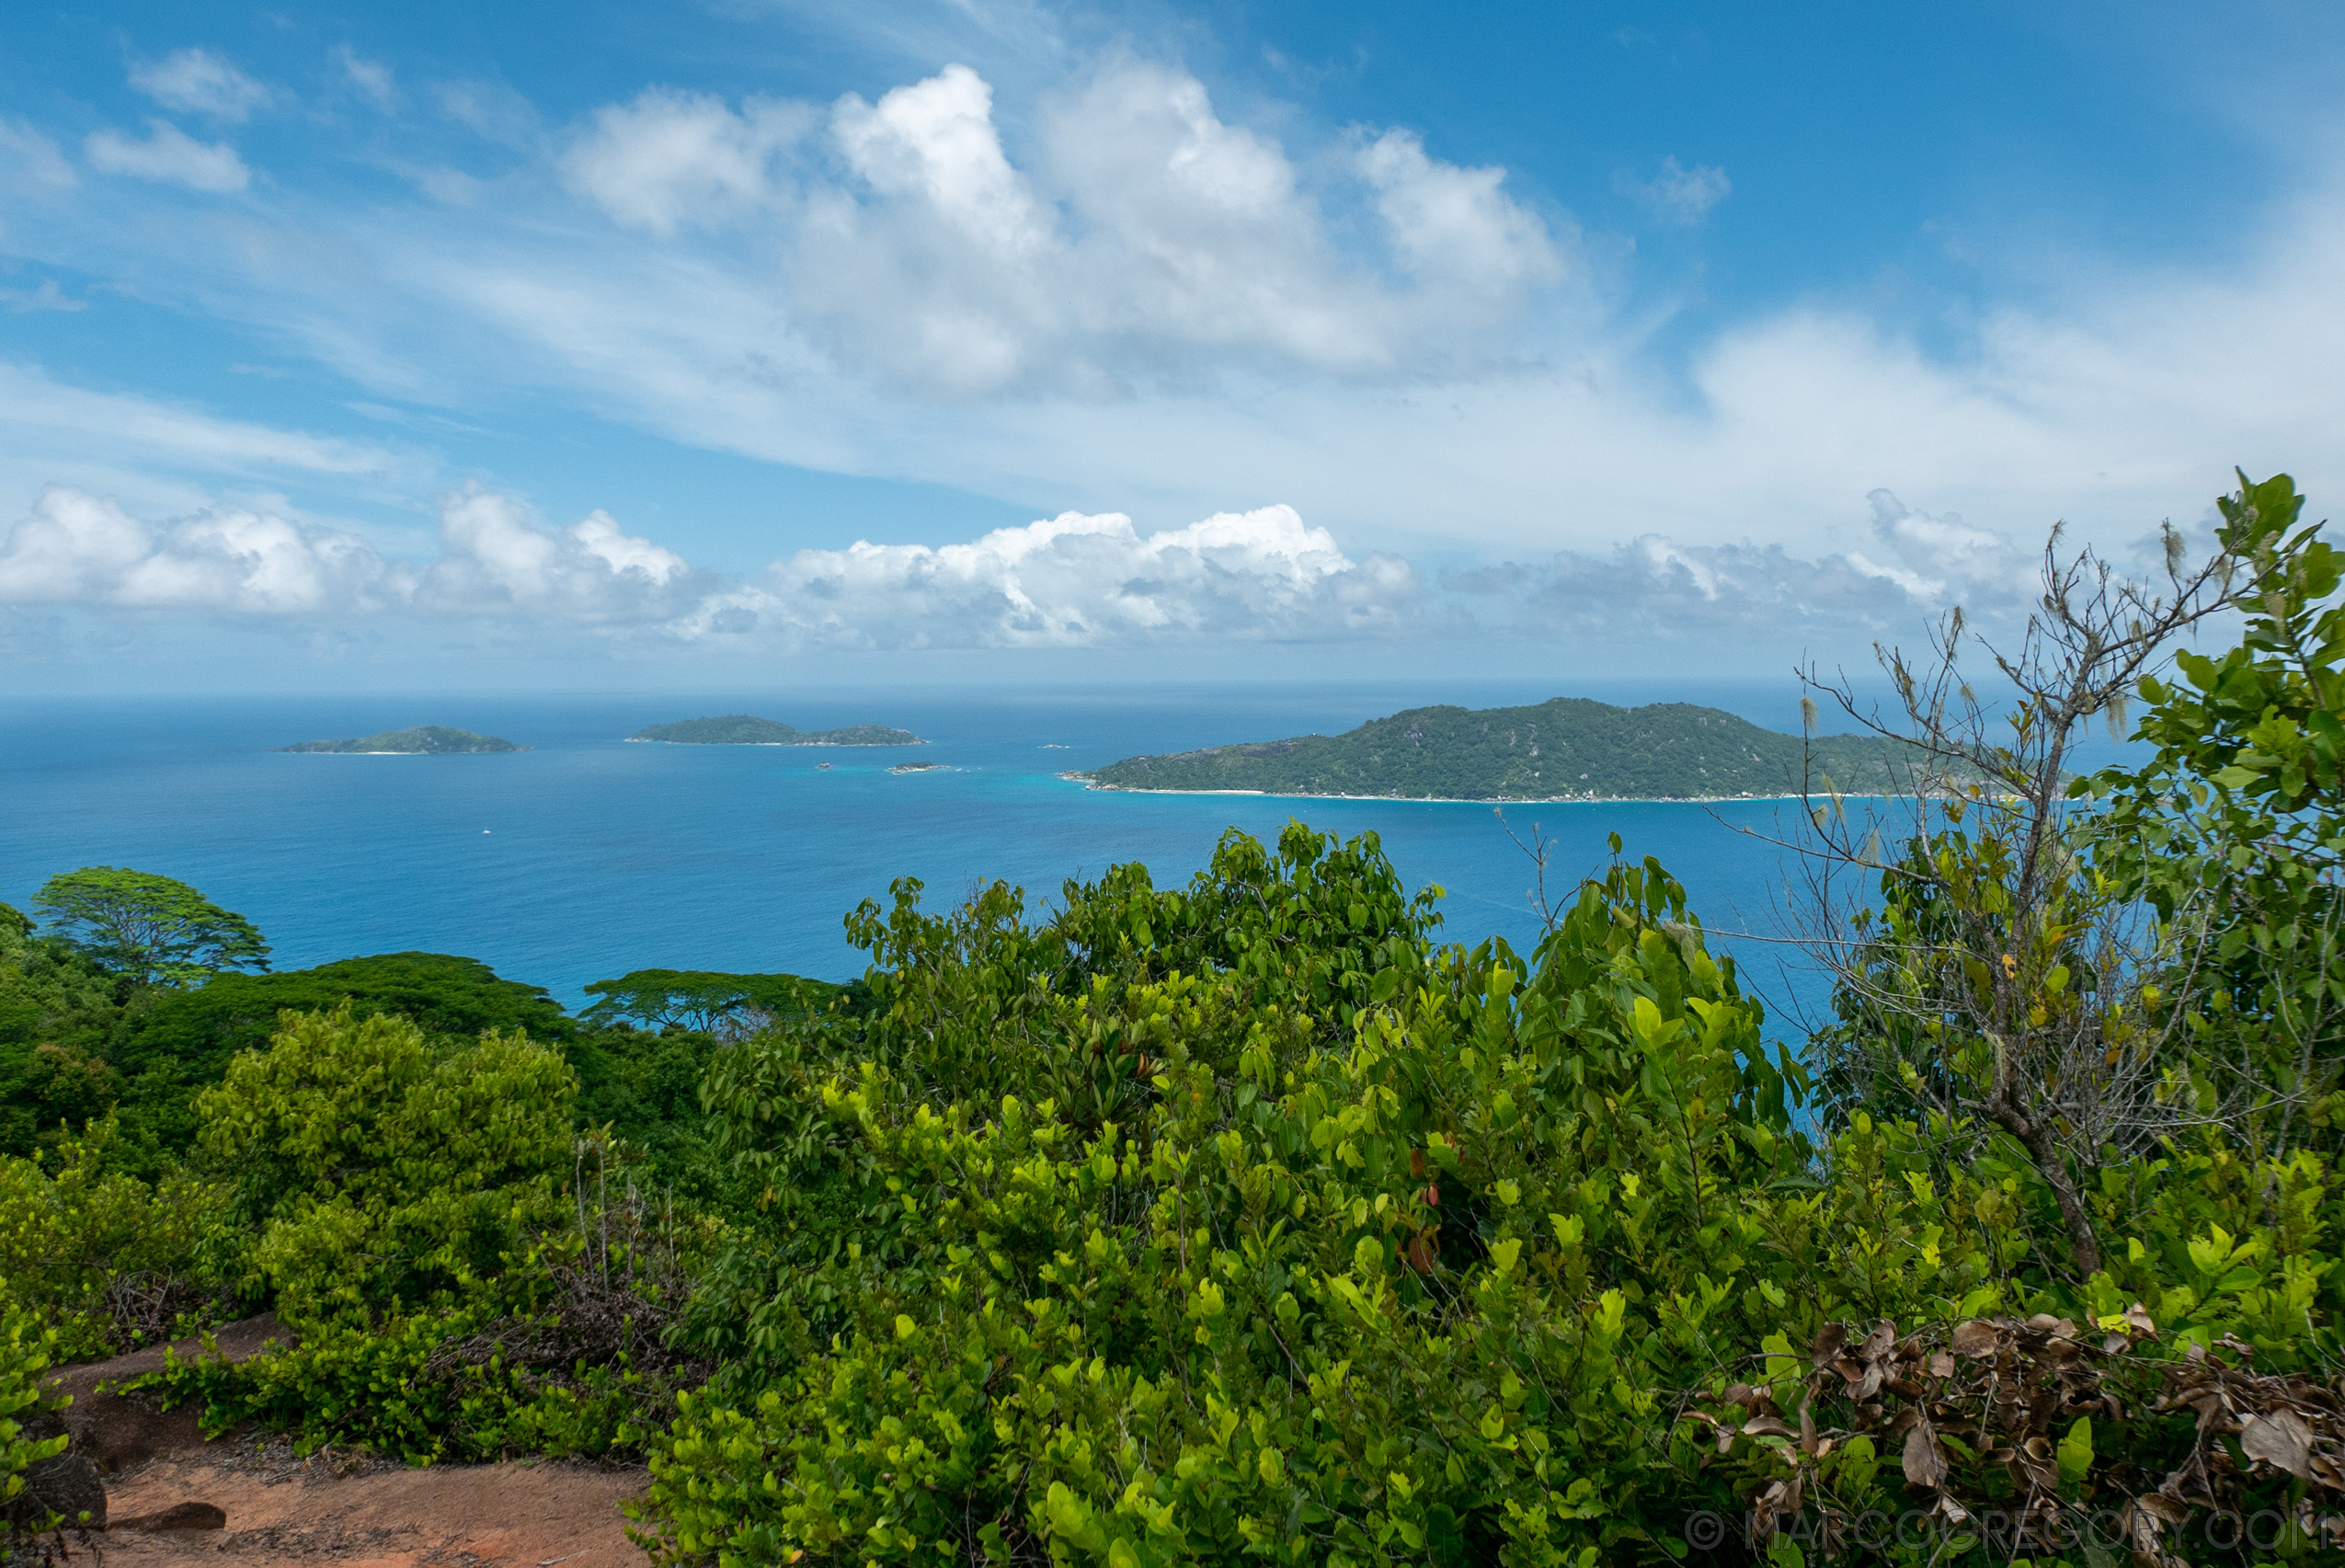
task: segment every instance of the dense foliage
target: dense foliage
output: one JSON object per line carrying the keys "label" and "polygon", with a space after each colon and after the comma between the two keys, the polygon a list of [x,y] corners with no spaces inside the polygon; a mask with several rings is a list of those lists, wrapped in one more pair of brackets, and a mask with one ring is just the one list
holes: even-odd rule
{"label": "dense foliage", "polygon": [[[2345,1296],[2336,888],[2344,842],[2339,567],[2283,477],[2227,499],[2219,582],[2245,613],[2239,647],[2138,681],[2140,753],[2091,781],[2022,761],[2030,726],[2075,724],[2109,700],[2020,704],[2012,748],[1973,751],[1904,845],[1851,853],[1875,888],[1846,939],[1834,1023],[1814,1040],[1785,1045],[1663,866],[1620,856],[1577,887],[1533,949],[1444,942],[1436,887],[1411,893],[1373,837],[1225,835],[1207,869],[1176,888],[1125,864],[1038,908],[1001,883],[938,911],[909,878],[846,917],[869,968],[856,984],[649,969],[596,984],[579,1018],[468,961],[410,954],[284,975],[158,985],[0,912],[1,1059],[87,1108],[0,1166],[0,1458],[17,1465],[7,1401],[40,1356],[91,1356],[270,1305],[299,1343],[241,1365],[177,1356],[149,1385],[205,1414],[427,1460],[524,1453],[641,1454],[653,1477],[638,1526],[661,1562],[1565,1563],[1825,1560],[1924,1564],[2312,1562],[2345,1551]],[[2075,800],[2031,815],[2021,786]]]}
{"label": "dense foliage", "polygon": [[1719,709],[1664,703],[1628,710],[1587,699],[1557,698],[1539,705],[1476,711],[1449,705],[1408,710],[1335,737],[1315,736],[1122,760],[1089,775],[1099,787],[1162,790],[1245,790],[1278,794],[1493,800],[1719,797],[1795,794],[1811,766],[1837,777],[1844,791],[1899,787],[1895,749],[1877,738],[1855,736],[1797,738],[1765,729]]}

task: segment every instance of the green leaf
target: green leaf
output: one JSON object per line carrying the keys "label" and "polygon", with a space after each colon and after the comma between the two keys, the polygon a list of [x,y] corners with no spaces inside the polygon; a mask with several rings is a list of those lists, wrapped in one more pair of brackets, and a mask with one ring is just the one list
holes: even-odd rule
{"label": "green leaf", "polygon": [[2088,1476],[2094,1457],[2091,1425],[2088,1417],[2079,1417],[2059,1442],[2057,1448],[2057,1459],[2064,1481],[2073,1484],[2081,1482]]}

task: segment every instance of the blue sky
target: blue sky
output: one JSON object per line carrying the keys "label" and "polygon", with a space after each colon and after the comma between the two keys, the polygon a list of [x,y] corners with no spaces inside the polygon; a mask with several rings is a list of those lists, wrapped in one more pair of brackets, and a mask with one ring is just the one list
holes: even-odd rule
{"label": "blue sky", "polygon": [[962,0],[845,7],[733,0],[701,6],[17,8],[0,48],[0,654],[23,690],[1207,678],[1508,671],[1559,680],[1856,658],[1959,601],[1988,625],[2020,610],[2042,531],[2057,517],[2122,555],[2164,518],[2196,525],[2233,465],[2292,469],[2319,504],[2339,474],[2345,232],[2334,95],[2345,24],[2316,6],[1053,6]]}

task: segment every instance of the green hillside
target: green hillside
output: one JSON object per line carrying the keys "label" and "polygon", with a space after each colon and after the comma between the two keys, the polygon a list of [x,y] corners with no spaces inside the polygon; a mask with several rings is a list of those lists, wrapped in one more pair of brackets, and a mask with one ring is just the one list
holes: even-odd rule
{"label": "green hillside", "polygon": [[1779,795],[1798,790],[1805,766],[1826,772],[1843,791],[1864,792],[1889,787],[1892,749],[1881,739],[1855,735],[1802,738],[1771,731],[1718,709],[1666,703],[1629,709],[1584,699],[1558,698],[1539,705],[1476,711],[1447,705],[1409,710],[1334,737],[1318,735],[1126,759],[1087,775],[1095,788],[1172,791],[1227,790],[1303,795],[1361,795],[1481,800],[1580,798],[1710,798]]}
{"label": "green hillside", "polygon": [[508,740],[466,730],[437,726],[421,726],[358,738],[308,741],[280,748],[280,751],[301,753],[367,754],[383,753],[426,754],[508,753],[530,750]]}
{"label": "green hillside", "polygon": [[630,740],[676,744],[845,746],[923,745],[921,738],[907,730],[875,725],[859,725],[810,733],[777,721],[742,714],[699,718],[649,727],[626,738]]}

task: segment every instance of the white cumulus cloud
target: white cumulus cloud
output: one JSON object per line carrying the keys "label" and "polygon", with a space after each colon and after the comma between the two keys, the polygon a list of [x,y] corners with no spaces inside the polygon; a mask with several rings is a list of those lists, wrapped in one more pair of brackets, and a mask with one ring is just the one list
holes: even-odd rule
{"label": "white cumulus cloud", "polygon": [[628,535],[600,509],[572,528],[555,533],[540,530],[520,502],[474,484],[440,498],[440,555],[419,573],[415,605],[429,612],[455,615],[503,615],[600,624],[645,624],[691,614],[702,598],[724,586],[712,577],[695,574],[681,557],[643,538]]}
{"label": "white cumulus cloud", "polygon": [[712,95],[654,88],[627,102],[598,109],[589,128],[568,147],[560,165],[568,186],[591,198],[617,221],[667,238],[681,225],[715,228],[768,203],[775,194],[771,177],[773,160],[806,133],[816,118],[807,107],[751,97],[738,113]]}
{"label": "white cumulus cloud", "polygon": [[246,189],[251,175],[234,149],[224,143],[208,143],[194,140],[167,121],[152,119],[146,139],[138,141],[110,129],[92,132],[85,142],[85,154],[93,166],[103,172],[128,175],[154,181],[182,184],[199,190],[222,194]]}
{"label": "white cumulus cloud", "polygon": [[1273,506],[1243,513],[1221,513],[1184,528],[1141,535],[1124,514],[1067,514],[948,546],[854,544],[844,550],[806,550],[773,564],[761,613],[782,617],[795,641],[848,647],[1089,647],[1192,637],[1328,641],[1389,630],[1413,617],[1421,584],[1406,563],[1386,555],[1351,560],[1325,530],[1307,526],[1290,507]]}
{"label": "white cumulus cloud", "polygon": [[368,610],[404,595],[404,582],[369,546],[349,533],[303,526],[280,516],[237,508],[216,508],[155,526],[132,518],[115,502],[54,485],[42,491],[29,514],[15,526],[0,556],[0,601],[149,610],[199,610],[272,616]]}
{"label": "white cumulus cloud", "polygon": [[[1003,140],[990,84],[959,63],[868,100],[850,93],[827,110],[751,98],[736,108],[710,96],[658,88],[595,111],[561,157],[563,179],[619,223],[671,241],[687,228],[739,227],[779,259],[774,303],[839,373],[949,402],[1002,394],[1120,400],[1150,383],[1190,384],[1253,367],[1317,374],[1390,376],[1427,343],[1447,360],[1506,351],[1499,328],[1566,272],[1562,246],[1538,215],[1505,193],[1503,169],[1466,169],[1436,159],[1410,133],[1359,134],[1348,154],[1308,171],[1266,134],[1220,119],[1202,82],[1178,69],[1123,60],[1040,104],[1023,157]],[[1365,255],[1339,246],[1332,202],[1375,240]]]}
{"label": "white cumulus cloud", "polygon": [[1389,229],[1396,256],[1410,273],[1419,278],[1444,280],[1470,298],[1510,303],[1524,291],[1558,282],[1564,268],[1551,236],[1535,214],[1511,200],[1502,189],[1505,170],[1498,167],[1465,168],[1430,158],[1415,132],[1394,129],[1361,147],[1358,157],[1361,172],[1377,191],[1377,207]]}

